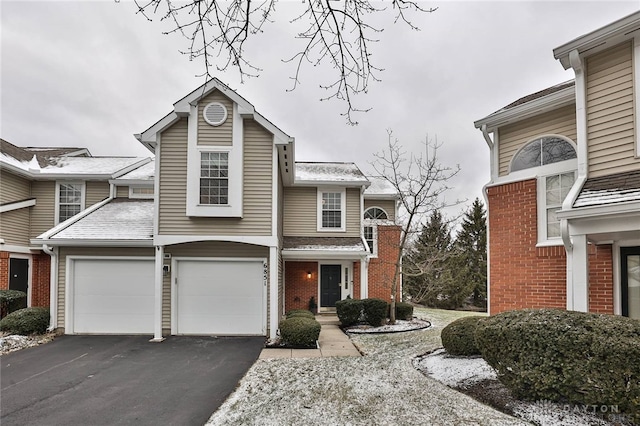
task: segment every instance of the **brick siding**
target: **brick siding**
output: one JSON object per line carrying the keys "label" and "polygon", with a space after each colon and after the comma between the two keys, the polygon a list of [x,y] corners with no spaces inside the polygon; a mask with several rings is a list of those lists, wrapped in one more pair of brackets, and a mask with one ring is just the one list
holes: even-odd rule
{"label": "brick siding", "polygon": [[[309,309],[309,301],[312,296],[315,297],[316,304],[319,304],[318,293],[318,262],[306,262],[288,261],[285,264],[285,312],[295,309]],[[311,278],[308,278],[308,272],[311,272]]]}
{"label": "brick siding", "polygon": [[50,295],[50,255],[44,254],[34,254],[32,257],[32,306],[43,307],[49,307]]}
{"label": "brick siding", "polygon": [[[534,179],[488,188],[490,236],[490,314],[514,309],[551,307],[556,308],[566,308],[566,253],[563,246],[537,247],[537,185]],[[613,283],[611,245],[589,247],[590,290],[590,310],[594,312],[613,313]]]}
{"label": "brick siding", "polygon": [[9,289],[9,252],[1,251],[0,254],[0,289]]}
{"label": "brick siding", "polygon": [[[393,282],[395,270],[395,264],[398,256],[401,230],[400,226],[390,225],[381,226],[379,224],[377,228],[378,238],[378,245],[377,258],[372,258],[369,263],[368,270],[368,296],[371,298],[379,298],[388,302],[391,302],[391,287]],[[398,285],[396,294],[400,296],[400,286]]]}

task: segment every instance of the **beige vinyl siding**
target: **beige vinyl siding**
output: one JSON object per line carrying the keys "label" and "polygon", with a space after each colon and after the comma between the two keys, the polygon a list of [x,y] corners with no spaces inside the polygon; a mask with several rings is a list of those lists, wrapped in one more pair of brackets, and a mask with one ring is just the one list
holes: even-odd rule
{"label": "beige vinyl siding", "polygon": [[576,110],[575,103],[558,109],[505,126],[499,129],[499,175],[503,176],[508,174],[511,161],[513,157],[520,148],[528,142],[540,136],[552,134],[561,135],[575,142],[577,138],[576,123]]}
{"label": "beige vinyl siding", "polygon": [[640,160],[635,156],[634,109],[632,42],[627,42],[586,58],[586,90],[589,176],[594,177],[640,169]]}
{"label": "beige vinyl siding", "polygon": [[67,256],[71,255],[94,256],[143,256],[154,257],[154,251],[153,247],[147,248],[97,247],[60,247],[58,259],[58,294],[57,296],[58,310],[57,316],[58,320],[58,328],[64,329],[65,325],[66,270]]}
{"label": "beige vinyl siding", "polygon": [[[249,258],[262,258],[268,261],[269,257],[269,248],[267,247],[238,243],[213,241],[215,242],[200,242],[180,244],[165,247],[165,253],[170,253],[173,258],[180,257],[196,257]],[[163,321],[163,332],[170,331],[171,325],[171,276],[165,276],[163,280]],[[269,283],[266,290],[269,296]],[[169,264],[166,260],[164,264]],[[228,284],[233,286],[233,283]]]}
{"label": "beige vinyl siding", "polygon": [[53,227],[55,218],[55,182],[51,181],[32,181],[32,197],[36,198],[36,205],[31,208],[30,224],[31,223],[30,237],[34,238]]}
{"label": "beige vinyl siding", "polygon": [[110,186],[108,182],[104,181],[87,181],[85,184],[85,209],[99,202],[104,200],[110,196]]}
{"label": "beige vinyl siding", "polygon": [[2,238],[7,245],[29,246],[29,235],[30,213],[30,208],[22,208],[16,210],[0,213],[0,238]]}
{"label": "beige vinyl siding", "polygon": [[367,210],[368,208],[373,207],[377,207],[381,208],[387,212],[388,218],[390,220],[395,221],[395,206],[396,202],[393,200],[378,200],[364,199],[364,208],[363,212]]}
{"label": "beige vinyl siding", "polygon": [[[233,114],[233,102],[219,91],[215,90],[198,103],[198,145],[211,146],[232,146]],[[227,110],[227,118],[225,122],[219,126],[213,126],[207,123],[203,117],[203,110],[210,102],[217,102],[223,104]]]}
{"label": "beige vinyl siding", "polygon": [[127,186],[117,186],[116,189],[116,198],[129,198],[129,187]]}
{"label": "beige vinyl siding", "polygon": [[284,194],[284,236],[303,236],[346,237],[360,236],[360,188],[347,188],[346,193],[346,232],[317,232],[317,187],[286,187]]}
{"label": "beige vinyl siding", "polygon": [[19,201],[31,198],[30,181],[26,179],[4,170],[0,170],[0,204],[2,204]]}
{"label": "beige vinyl siding", "polygon": [[165,235],[259,235],[264,236],[271,235],[272,168],[273,136],[253,120],[244,120],[244,161],[243,218],[220,218],[186,217],[187,142],[187,120],[183,119],[162,134],[160,153],[160,212],[159,233]]}

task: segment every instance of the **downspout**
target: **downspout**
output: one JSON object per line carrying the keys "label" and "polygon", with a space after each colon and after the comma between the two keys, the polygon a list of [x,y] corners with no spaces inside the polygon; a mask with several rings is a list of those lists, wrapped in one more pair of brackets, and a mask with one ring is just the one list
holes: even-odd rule
{"label": "downspout", "polygon": [[54,331],[57,327],[57,306],[58,284],[58,248],[52,248],[45,244],[41,247],[43,251],[50,256],[50,324],[47,331]]}
{"label": "downspout", "polygon": [[[578,50],[572,50],[569,54],[569,58],[570,64],[574,71],[575,75],[576,109],[577,151],[578,167],[577,169],[578,175],[574,184],[562,204],[562,211],[568,211],[572,209],[574,203],[587,179],[588,171],[587,152],[587,136],[586,93],[586,82],[584,72],[583,64]],[[566,288],[567,294],[566,309],[572,309],[574,305],[574,291],[573,244],[570,233],[569,226],[569,221],[566,219],[561,219],[560,224],[562,241],[566,251],[567,257],[566,271],[567,279]]]}
{"label": "downspout", "polygon": [[486,233],[487,231],[486,240],[487,265],[486,268],[486,290],[487,294],[486,298],[487,302],[487,313],[491,314],[491,309],[490,296],[491,288],[490,283],[491,279],[490,268],[490,231],[489,208],[488,189],[488,185],[493,182],[494,177],[495,163],[494,159],[495,157],[494,153],[495,145],[488,132],[486,123],[481,126],[481,131],[486,142],[490,150],[490,159],[491,181],[482,187],[482,193],[486,208]]}

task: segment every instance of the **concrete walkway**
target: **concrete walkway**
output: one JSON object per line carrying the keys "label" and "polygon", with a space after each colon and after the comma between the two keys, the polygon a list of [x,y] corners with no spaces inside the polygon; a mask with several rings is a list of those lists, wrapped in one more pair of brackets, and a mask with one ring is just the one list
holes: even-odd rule
{"label": "concrete walkway", "polygon": [[329,315],[319,315],[315,318],[321,325],[321,330],[318,341],[319,345],[319,349],[296,349],[274,348],[264,348],[258,359],[285,358],[302,358],[325,357],[361,356],[360,352],[356,349],[349,338],[339,327],[340,323],[337,316]]}

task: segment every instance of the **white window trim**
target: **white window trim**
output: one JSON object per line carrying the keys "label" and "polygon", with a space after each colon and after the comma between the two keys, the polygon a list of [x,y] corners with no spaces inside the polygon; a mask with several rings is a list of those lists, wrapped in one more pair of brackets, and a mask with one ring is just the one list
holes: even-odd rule
{"label": "white window trim", "polygon": [[[238,112],[238,105],[233,103],[233,119],[232,146],[205,146],[197,145],[198,112],[197,105],[192,105],[188,125],[187,179],[186,212],[187,216],[198,217],[242,217],[243,213],[243,129],[242,118]],[[202,152],[227,152],[229,156],[229,196],[228,205],[200,204],[200,160]]]}
{"label": "white window trim", "polygon": [[372,209],[376,208],[384,212],[387,217],[385,218],[387,219],[376,219],[379,220],[389,220],[389,215],[387,211],[383,208],[379,206],[371,206],[367,208],[366,208],[363,213],[363,220],[375,220],[373,219],[366,219],[364,218],[364,214],[366,214],[366,212]]}
{"label": "white window trim", "polygon": [[57,181],[55,187],[55,219],[54,225],[58,225],[60,222],[60,186],[70,184],[77,185],[81,185],[81,193],[80,212],[86,208],[86,183],[82,181]]}
{"label": "white window trim", "polygon": [[133,186],[129,186],[129,198],[132,199],[154,199],[154,193],[148,194],[138,194],[134,193],[134,188],[145,188],[154,189],[154,185],[135,185]]}
{"label": "white window trim", "polygon": [[[375,220],[371,219],[363,219],[363,227],[373,227],[373,246],[372,250],[368,256],[370,258],[378,258],[378,225]],[[369,242],[368,241],[365,235],[365,241]]]}
{"label": "white window trim", "polygon": [[[555,237],[547,237],[547,221],[546,186],[546,177],[553,176],[573,172],[575,180],[574,185],[577,180],[577,169],[559,169],[559,170],[539,175],[537,179],[537,217],[538,239],[537,246],[539,247],[559,245],[563,245],[561,236]],[[562,210],[562,203],[558,209]]]}
{"label": "white window trim", "polygon": [[[317,187],[317,232],[346,232],[346,189],[343,187],[339,188],[321,187]],[[322,227],[322,193],[341,193],[341,228],[326,228]]]}

